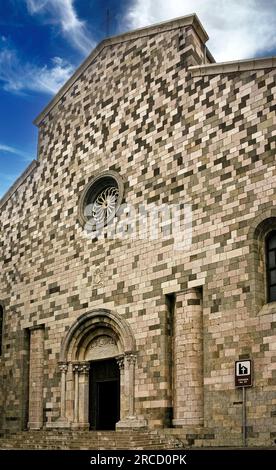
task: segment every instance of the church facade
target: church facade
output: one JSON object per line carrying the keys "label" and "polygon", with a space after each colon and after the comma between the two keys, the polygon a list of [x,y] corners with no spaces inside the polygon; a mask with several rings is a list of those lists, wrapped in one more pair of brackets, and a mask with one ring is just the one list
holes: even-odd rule
{"label": "church facade", "polygon": [[200,445],[239,445],[242,441],[242,389],[235,386],[235,361],[252,361],[252,386],[247,388],[247,445],[274,445],[276,438],[276,234],[275,83],[276,59],[270,58],[216,64],[206,45],[207,35],[195,14],[107,39],[101,42],[35,121],[39,131],[38,156],[0,202],[1,231],[0,236],[0,430],[63,429],[84,430],[157,429],[179,435],[203,437]]}

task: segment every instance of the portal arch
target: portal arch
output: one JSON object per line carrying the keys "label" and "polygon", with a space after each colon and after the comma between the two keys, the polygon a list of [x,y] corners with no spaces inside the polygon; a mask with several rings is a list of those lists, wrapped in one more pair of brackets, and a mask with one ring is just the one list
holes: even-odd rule
{"label": "portal arch", "polygon": [[77,318],[67,332],[61,344],[59,366],[61,373],[61,409],[59,422],[61,426],[83,428],[89,428],[89,392],[89,373],[90,365],[95,361],[110,359],[116,360],[120,371],[120,420],[116,427],[145,427],[145,422],[136,418],[134,410],[135,398],[135,369],[137,356],[135,338],[128,322],[117,313],[113,311],[101,308],[86,313]]}
{"label": "portal arch", "polygon": [[67,362],[83,360],[84,348],[90,340],[100,335],[100,332],[116,340],[119,354],[126,354],[135,352],[136,348],[135,343],[135,339],[128,322],[115,312],[105,309],[96,309],[82,315],[76,320],[68,331],[61,345],[60,360],[62,362]]}

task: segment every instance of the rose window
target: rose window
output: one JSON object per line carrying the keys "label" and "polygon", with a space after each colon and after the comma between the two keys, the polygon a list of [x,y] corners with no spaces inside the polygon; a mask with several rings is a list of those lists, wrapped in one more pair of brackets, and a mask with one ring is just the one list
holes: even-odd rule
{"label": "rose window", "polygon": [[92,216],[94,220],[97,224],[102,224],[108,221],[113,214],[115,214],[116,206],[117,201],[119,196],[119,192],[118,188],[114,187],[113,185],[102,190],[98,195],[95,200],[93,204],[92,212]]}
{"label": "rose window", "polygon": [[94,178],[91,182],[88,183],[81,197],[79,208],[79,219],[82,225],[88,224],[91,226],[103,226],[109,223],[115,215],[122,201],[124,185],[121,177],[115,171],[107,171]]}

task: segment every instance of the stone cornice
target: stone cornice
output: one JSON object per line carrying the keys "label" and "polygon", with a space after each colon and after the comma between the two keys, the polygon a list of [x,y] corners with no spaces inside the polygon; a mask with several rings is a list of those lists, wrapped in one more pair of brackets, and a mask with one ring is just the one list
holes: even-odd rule
{"label": "stone cornice", "polygon": [[276,57],[267,57],[269,58],[264,58],[244,60],[226,62],[218,63],[205,64],[194,66],[190,66],[188,69],[192,76],[195,77],[207,75],[212,75],[235,72],[251,71],[272,68],[276,68]]}

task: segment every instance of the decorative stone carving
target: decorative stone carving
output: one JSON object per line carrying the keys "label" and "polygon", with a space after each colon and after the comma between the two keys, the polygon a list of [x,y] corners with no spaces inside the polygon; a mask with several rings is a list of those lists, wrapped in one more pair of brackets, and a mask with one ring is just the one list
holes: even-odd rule
{"label": "decorative stone carving", "polygon": [[79,369],[79,363],[73,363],[72,365],[72,369],[74,373],[78,373]]}
{"label": "decorative stone carving", "polygon": [[99,347],[104,347],[111,344],[113,345],[117,343],[115,341],[112,337],[105,335],[101,335],[94,340],[90,346],[90,349],[93,349]]}
{"label": "decorative stone carving", "polygon": [[136,354],[130,353],[131,354],[126,354],[126,358],[129,364],[134,365],[135,365],[136,361],[136,356],[137,358]]}
{"label": "decorative stone carving", "polygon": [[68,363],[64,362],[65,363],[61,362],[57,365],[59,365],[59,368],[62,373],[66,373],[68,369]]}
{"label": "decorative stone carving", "polygon": [[116,342],[114,338],[110,336],[106,335],[100,335],[93,340],[90,344],[85,355],[85,360],[96,360],[113,357],[118,356],[119,350]]}
{"label": "decorative stone carving", "polygon": [[120,370],[124,369],[125,365],[125,356],[123,355],[119,356],[116,359],[118,366]]}
{"label": "decorative stone carving", "polygon": [[72,364],[72,369],[74,373],[75,373],[82,374],[80,373],[88,374],[90,368],[90,364],[87,362],[77,362]]}
{"label": "decorative stone carving", "polygon": [[78,370],[79,374],[83,374],[87,375],[89,373],[90,365],[89,363],[85,362],[83,363],[79,363],[78,368]]}
{"label": "decorative stone carving", "polygon": [[93,279],[93,285],[99,287],[103,287],[104,285],[104,271],[101,267],[97,266],[96,266],[93,271],[93,275],[92,273]]}

